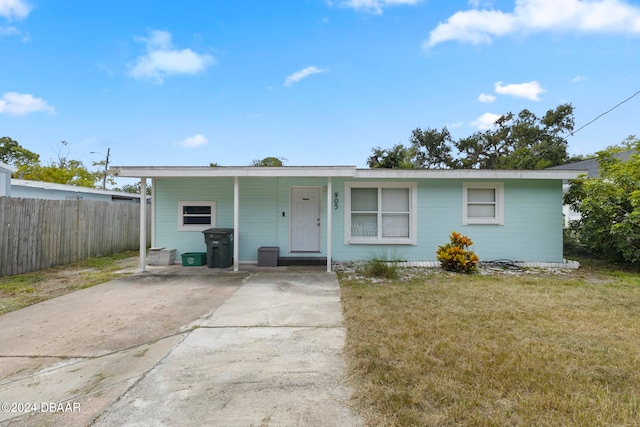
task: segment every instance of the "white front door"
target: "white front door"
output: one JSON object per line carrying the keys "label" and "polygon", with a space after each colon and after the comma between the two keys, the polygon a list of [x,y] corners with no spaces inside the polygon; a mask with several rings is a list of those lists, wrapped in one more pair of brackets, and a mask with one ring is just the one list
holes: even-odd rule
{"label": "white front door", "polygon": [[321,208],[320,202],[321,194],[321,188],[317,187],[291,187],[291,194],[290,235],[290,250],[293,252],[320,252],[321,248],[321,224],[320,220]]}

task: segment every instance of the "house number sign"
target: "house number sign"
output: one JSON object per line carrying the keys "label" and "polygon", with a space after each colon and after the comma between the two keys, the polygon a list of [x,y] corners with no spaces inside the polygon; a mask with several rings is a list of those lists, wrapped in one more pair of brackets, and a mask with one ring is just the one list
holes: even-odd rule
{"label": "house number sign", "polygon": [[334,205],[334,209],[337,210],[339,206],[339,200],[338,196],[339,196],[338,192],[335,192],[334,195],[334,201],[333,199]]}

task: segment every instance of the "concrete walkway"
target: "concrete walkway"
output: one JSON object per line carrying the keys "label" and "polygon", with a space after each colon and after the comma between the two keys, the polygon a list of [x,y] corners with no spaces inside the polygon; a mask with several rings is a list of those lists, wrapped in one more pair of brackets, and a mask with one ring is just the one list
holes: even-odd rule
{"label": "concrete walkway", "polygon": [[[212,274],[210,269],[174,267],[132,276],[52,300],[0,317],[0,402],[54,403],[68,412],[40,412],[33,414],[0,412],[0,425],[193,426],[362,426],[362,420],[348,408],[349,390],[345,387],[343,349],[345,337],[338,286],[335,275],[316,269],[270,269],[238,274]],[[118,291],[126,294],[128,310],[112,308],[111,316],[99,307],[106,297],[116,298]],[[93,309],[101,320],[77,340],[70,340],[63,326],[82,332]],[[61,324],[56,315],[75,311],[75,323],[67,318]],[[64,342],[68,352],[55,355],[56,342]],[[136,343],[120,339],[121,334],[140,337]],[[29,333],[40,333],[35,339],[28,339]]]}

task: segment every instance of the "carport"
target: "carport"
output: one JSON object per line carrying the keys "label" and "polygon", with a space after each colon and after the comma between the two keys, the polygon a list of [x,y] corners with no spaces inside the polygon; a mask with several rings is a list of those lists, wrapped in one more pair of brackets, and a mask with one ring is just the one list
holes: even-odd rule
{"label": "carport", "polygon": [[[326,257],[326,271],[331,272],[333,219],[332,213],[335,200],[337,196],[332,187],[332,178],[339,177],[353,177],[356,172],[355,166],[309,167],[171,167],[149,166],[113,166],[109,172],[114,176],[140,179],[141,194],[146,193],[149,179],[151,187],[151,204],[140,203],[140,269],[146,272],[146,244],[147,238],[145,225],[149,212],[153,213],[151,220],[151,244],[153,248],[156,244],[156,225],[155,220],[156,198],[154,181],[163,178],[209,178],[213,179],[228,178],[233,178],[233,227],[235,236],[240,236],[244,231],[241,225],[240,217],[242,208],[240,201],[242,192],[250,189],[244,187],[241,182],[243,178],[263,178],[294,179],[319,178],[323,179],[323,186],[322,191],[326,191],[326,204],[324,221],[325,227],[324,248],[322,248]],[[241,245],[240,239],[236,238],[233,249],[233,271],[239,271]],[[318,217],[318,227],[322,219]]]}

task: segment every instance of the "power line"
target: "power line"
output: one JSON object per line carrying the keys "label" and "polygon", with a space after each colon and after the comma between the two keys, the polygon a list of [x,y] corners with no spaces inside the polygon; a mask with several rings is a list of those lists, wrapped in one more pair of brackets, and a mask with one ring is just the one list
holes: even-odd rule
{"label": "power line", "polygon": [[579,128],[575,131],[571,132],[571,136],[574,136],[577,132],[596,121],[597,120],[601,117],[612,111],[621,105],[625,103],[637,95],[640,94],[640,90],[626,99],[622,101],[610,109],[602,113],[584,125]]}

